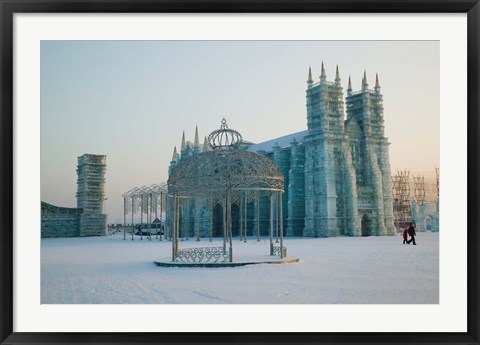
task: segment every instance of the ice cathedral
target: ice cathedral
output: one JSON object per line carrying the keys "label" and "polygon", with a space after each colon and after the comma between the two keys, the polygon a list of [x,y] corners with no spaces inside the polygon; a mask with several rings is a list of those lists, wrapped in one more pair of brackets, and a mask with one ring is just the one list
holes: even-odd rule
{"label": "ice cathedral", "polygon": [[[286,227],[286,236],[324,237],[338,236],[372,236],[395,235],[392,198],[391,174],[389,156],[389,143],[384,133],[383,97],[377,74],[374,88],[370,90],[365,71],[360,91],[353,91],[350,76],[345,98],[337,65],[334,81],[328,81],[322,62],[320,79],[314,82],[310,67],[308,75],[306,97],[307,130],[255,144],[243,140],[242,149],[259,153],[271,159],[278,167],[284,177],[285,190],[282,196],[282,220]],[[249,216],[243,224],[247,236],[266,235],[271,211],[265,198],[260,197],[245,204],[245,213]],[[206,140],[202,145],[196,129],[194,142],[186,141],[184,132],[180,152],[175,149],[169,169],[169,174],[182,159],[209,150]],[[186,237],[193,234],[195,228],[204,234],[208,231],[208,214],[202,213],[189,221]],[[233,235],[243,234],[238,228],[239,223],[233,226]],[[239,210],[232,209],[232,220]],[[221,215],[214,219],[221,224]],[[215,212],[220,215],[221,210]]]}

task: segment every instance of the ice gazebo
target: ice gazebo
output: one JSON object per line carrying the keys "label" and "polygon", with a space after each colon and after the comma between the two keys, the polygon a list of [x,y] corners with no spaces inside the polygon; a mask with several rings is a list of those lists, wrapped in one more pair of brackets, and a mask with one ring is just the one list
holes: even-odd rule
{"label": "ice gazebo", "polygon": [[[242,140],[241,133],[227,127],[226,119],[222,119],[221,128],[210,133],[208,137],[209,150],[189,157],[180,161],[171,172],[168,180],[169,220],[172,237],[172,250],[171,263],[190,264],[197,266],[205,266],[219,264],[233,264],[242,261],[235,259],[232,241],[232,217],[238,217],[233,224],[240,227],[234,231],[241,234],[247,219],[247,203],[258,205],[259,198],[268,199],[270,208],[269,231],[270,237],[269,256],[264,253],[270,259],[263,262],[285,262],[286,253],[283,238],[282,194],[284,190],[284,178],[275,163],[267,157],[254,152],[246,151],[241,148]],[[189,248],[180,248],[179,241],[182,224],[187,224],[190,217],[198,216],[201,210],[203,215],[207,209],[209,213],[210,239],[217,223],[213,221],[214,212],[221,212],[223,242],[215,241],[216,245]],[[279,244],[274,244],[273,238],[274,234],[274,217],[280,222],[275,224],[279,231]],[[236,212],[231,212],[234,204]]]}

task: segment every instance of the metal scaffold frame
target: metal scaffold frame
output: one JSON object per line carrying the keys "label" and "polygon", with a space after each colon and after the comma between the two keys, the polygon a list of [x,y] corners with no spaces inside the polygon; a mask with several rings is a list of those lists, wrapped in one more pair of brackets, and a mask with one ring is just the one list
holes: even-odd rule
{"label": "metal scaffold frame", "polygon": [[418,206],[422,206],[425,202],[426,198],[425,189],[425,180],[423,175],[413,175],[414,187],[414,196]]}
{"label": "metal scaffold frame", "polygon": [[404,221],[411,221],[411,208],[410,185],[410,179],[409,181],[410,171],[408,170],[404,170],[402,171],[397,171],[396,175],[392,176],[392,182],[393,206],[394,220],[403,222]]}
{"label": "metal scaffold frame", "polygon": [[[151,241],[151,229],[153,213],[155,216],[155,220],[159,219],[160,231],[155,231],[155,236],[161,240],[165,233],[165,239],[168,239],[169,235],[165,228],[167,209],[167,184],[163,182],[159,184],[154,184],[149,186],[135,187],[122,195],[124,202],[124,239],[126,239],[127,214],[131,213],[132,240],[134,240],[135,229],[134,214],[140,211],[140,239],[143,240],[143,225],[146,224],[147,228],[147,238]],[[144,223],[143,216],[146,213],[146,219]]]}

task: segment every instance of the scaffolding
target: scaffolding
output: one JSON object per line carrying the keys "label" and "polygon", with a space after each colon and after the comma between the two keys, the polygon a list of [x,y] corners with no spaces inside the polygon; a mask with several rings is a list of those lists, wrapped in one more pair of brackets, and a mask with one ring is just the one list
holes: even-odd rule
{"label": "scaffolding", "polygon": [[410,170],[404,170],[402,171],[397,171],[396,175],[392,176],[392,184],[394,222],[404,222],[411,221],[411,208],[410,185]]}
{"label": "scaffolding", "polygon": [[425,187],[425,179],[423,175],[413,175],[414,189],[414,196],[416,200],[418,206],[423,206],[426,200]]}

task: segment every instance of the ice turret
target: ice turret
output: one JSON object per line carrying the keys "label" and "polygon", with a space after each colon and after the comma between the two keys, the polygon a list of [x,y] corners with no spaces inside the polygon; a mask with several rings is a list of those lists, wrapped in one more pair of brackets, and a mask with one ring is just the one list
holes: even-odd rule
{"label": "ice turret", "polygon": [[323,61],[322,60],[321,72],[320,81],[322,82],[326,82],[326,75]]}
{"label": "ice turret", "polygon": [[208,146],[209,148],[208,143],[208,141],[206,135],[204,140],[203,147],[203,152],[207,152],[208,150]]}
{"label": "ice turret", "polygon": [[176,147],[175,145],[171,161],[171,163],[175,163],[177,159],[177,152]]}
{"label": "ice turret", "polygon": [[374,87],[375,91],[375,92],[380,93],[380,90],[381,88],[379,84],[378,73],[376,74],[376,78],[375,89]]}
{"label": "ice turret", "polygon": [[336,67],[336,72],[335,83],[338,85],[340,85],[341,81],[340,74],[339,76],[339,72],[338,63]]}
{"label": "ice turret", "polygon": [[196,126],[195,134],[194,143],[193,145],[194,149],[200,149],[199,137],[198,132],[198,126]]}
{"label": "ice turret", "polygon": [[172,171],[175,167],[177,165],[179,158],[179,156],[177,152],[176,146],[175,145],[172,157],[168,170],[168,174],[170,175]]}
{"label": "ice turret", "polygon": [[181,151],[184,151],[186,148],[185,131],[184,130],[183,132],[181,146]]}
{"label": "ice turret", "polygon": [[352,94],[352,90],[351,77],[349,76],[348,86],[347,91],[347,95],[350,96]]}
{"label": "ice turret", "polygon": [[364,75],[362,79],[362,90],[367,90],[368,88],[368,84],[366,75],[366,71],[364,69]]}
{"label": "ice turret", "polygon": [[314,82],[312,76],[311,69],[311,65],[309,68],[308,78],[307,83],[308,87],[312,87],[311,86]]}

